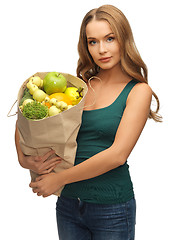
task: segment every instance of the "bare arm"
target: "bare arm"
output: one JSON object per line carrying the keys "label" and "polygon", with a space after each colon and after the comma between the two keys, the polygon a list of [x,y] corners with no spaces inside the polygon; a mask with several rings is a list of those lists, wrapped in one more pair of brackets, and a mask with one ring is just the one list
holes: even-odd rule
{"label": "bare arm", "polygon": [[38,182],[29,184],[38,195],[48,196],[63,185],[75,182],[92,178],[118,167],[126,162],[127,159],[135,145],[142,131],[147,120],[149,114],[152,95],[152,92],[150,88],[147,84],[137,84],[133,89],[129,95],[124,113],[119,126],[117,132],[114,142],[111,147],[95,155],[82,163],[77,165],[58,174],[47,176],[46,175],[38,178]]}
{"label": "bare arm", "polygon": [[55,156],[55,154],[53,150],[50,151],[43,156],[28,156],[24,155],[21,149],[19,141],[20,139],[18,129],[16,123],[15,137],[15,141],[17,154],[18,156],[18,160],[20,164],[23,168],[29,169],[39,174],[45,174],[51,172],[61,160],[58,156]]}

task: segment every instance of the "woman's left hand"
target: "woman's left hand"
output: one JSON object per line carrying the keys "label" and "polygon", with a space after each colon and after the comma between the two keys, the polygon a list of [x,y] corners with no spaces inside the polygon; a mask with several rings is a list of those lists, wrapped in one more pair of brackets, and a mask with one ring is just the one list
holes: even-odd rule
{"label": "woman's left hand", "polygon": [[42,175],[36,178],[35,182],[31,182],[29,185],[32,189],[35,194],[36,192],[38,196],[40,196],[47,197],[51,195],[61,188],[63,185],[64,184],[60,181],[59,174],[60,173],[50,173],[48,174]]}

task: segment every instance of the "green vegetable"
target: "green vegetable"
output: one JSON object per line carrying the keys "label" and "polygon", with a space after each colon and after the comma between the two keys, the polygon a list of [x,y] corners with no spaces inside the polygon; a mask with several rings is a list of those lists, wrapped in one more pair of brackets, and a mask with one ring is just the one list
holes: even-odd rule
{"label": "green vegetable", "polygon": [[24,91],[23,96],[20,102],[19,106],[21,106],[26,99],[33,99],[32,95],[29,93],[29,89],[27,87]]}
{"label": "green vegetable", "polygon": [[23,116],[27,118],[28,119],[36,120],[38,119],[42,119],[48,116],[48,107],[41,104],[41,103],[34,101],[30,103],[28,103],[26,104],[23,109]]}

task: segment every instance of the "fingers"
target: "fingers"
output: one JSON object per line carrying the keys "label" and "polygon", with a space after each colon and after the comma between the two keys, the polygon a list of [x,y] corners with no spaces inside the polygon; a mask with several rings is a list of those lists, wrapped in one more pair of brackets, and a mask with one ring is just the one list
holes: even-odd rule
{"label": "fingers", "polygon": [[43,174],[50,173],[60,162],[61,164],[61,160],[56,160],[56,158],[54,159],[48,160],[40,165],[39,167],[39,171],[38,174]]}
{"label": "fingers", "polygon": [[49,158],[53,155],[57,156],[55,155],[55,151],[54,150],[50,150],[50,151],[46,153],[46,154],[42,156],[42,160],[45,161],[49,159],[47,158]]}
{"label": "fingers", "polygon": [[[37,177],[36,176],[35,182],[37,182],[43,179],[44,177],[44,175],[42,175]],[[36,183],[35,186],[37,186]]]}
{"label": "fingers", "polygon": [[44,180],[45,177],[46,179],[46,175],[42,175],[38,177],[35,179],[35,182],[31,182],[29,185],[29,187],[31,187],[34,194],[35,192],[38,196],[47,197],[51,195],[51,194],[46,191],[45,192],[45,187],[43,187],[43,182],[40,180]]}
{"label": "fingers", "polygon": [[30,165],[29,164],[29,169],[40,175],[41,174],[46,174],[51,172],[63,159],[60,157],[56,155],[54,150],[50,150],[50,151],[45,154],[46,155],[40,156],[31,156],[27,157],[27,159]]}
{"label": "fingers", "polygon": [[34,159],[36,162],[44,162],[52,159],[61,160],[61,159],[62,158],[57,155],[56,154],[54,150],[52,148],[51,150],[42,156],[35,156]]}
{"label": "fingers", "polygon": [[43,168],[46,169],[50,168],[55,165],[61,162],[62,161],[58,159],[60,158],[54,158],[50,160],[48,160],[42,164]]}
{"label": "fingers", "polygon": [[37,182],[31,182],[29,185],[29,187],[33,188],[33,189],[37,188],[38,185]]}
{"label": "fingers", "polygon": [[58,164],[53,164],[55,165],[50,168],[41,172],[41,174],[47,174],[53,171],[54,169],[57,165]]}
{"label": "fingers", "polygon": [[39,162],[40,161],[44,162],[45,161],[52,155],[55,154],[55,151],[51,149],[51,150],[42,156],[35,156],[34,160]]}
{"label": "fingers", "polygon": [[29,185],[30,189],[31,187],[34,194],[35,193],[39,196],[43,195],[38,191],[40,191],[39,186],[37,181],[41,180],[42,178],[41,179],[42,176],[38,177],[37,180],[38,178],[40,179],[34,182],[31,182]]}
{"label": "fingers", "polygon": [[35,193],[39,196],[42,196],[42,193],[37,191],[39,190],[36,188],[32,188],[33,193]]}
{"label": "fingers", "polygon": [[42,159],[42,157],[40,156],[35,156],[34,159],[35,162],[40,162]]}

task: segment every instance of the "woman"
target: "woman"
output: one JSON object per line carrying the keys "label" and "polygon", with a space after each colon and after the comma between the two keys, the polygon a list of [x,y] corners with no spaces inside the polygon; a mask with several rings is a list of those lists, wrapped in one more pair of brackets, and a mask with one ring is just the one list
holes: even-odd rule
{"label": "woman", "polygon": [[[127,159],[135,145],[143,129],[148,117],[160,122],[161,120],[157,113],[159,109],[159,103],[158,98],[148,85],[147,80],[147,69],[136,48],[128,21],[122,12],[113,6],[109,5],[104,5],[87,13],[82,22],[78,47],[79,54],[79,58],[77,70],[77,75],[86,81],[89,89],[86,98],[85,108],[83,113],[82,124],[77,139],[78,145],[75,162],[75,166],[60,173],[49,173],[60,160],[59,158],[49,158],[53,154],[53,150],[42,157],[28,157],[24,156],[20,149],[18,133],[16,128],[16,144],[20,163],[23,167],[31,169],[43,175],[37,178],[36,182],[31,183],[30,186],[37,195],[46,197],[52,194],[62,186],[65,185],[61,195],[57,202],[57,218],[59,237],[60,240],[86,239],[103,240],[117,239],[124,240],[134,240],[136,206],[132,183],[128,168]],[[157,109],[155,113],[150,109],[152,94],[157,101]],[[45,162],[48,157],[49,160]]]}

